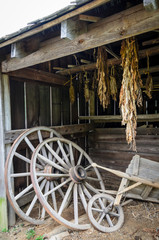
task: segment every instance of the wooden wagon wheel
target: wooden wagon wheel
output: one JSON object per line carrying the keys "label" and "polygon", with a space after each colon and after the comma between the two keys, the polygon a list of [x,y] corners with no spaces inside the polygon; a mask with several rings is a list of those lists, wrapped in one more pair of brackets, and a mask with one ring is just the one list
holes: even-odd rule
{"label": "wooden wagon wheel", "polygon": [[[53,129],[46,127],[35,127],[24,132],[16,139],[11,148],[6,161],[5,170],[5,182],[7,195],[10,202],[13,208],[18,215],[23,219],[33,224],[40,224],[44,222],[45,215],[45,211],[39,202],[34,190],[31,180],[30,175],[30,167],[31,157],[33,152],[39,143],[43,142],[43,140],[47,138],[56,136],[57,137],[63,137]],[[41,189],[45,188],[45,180],[42,175],[38,180]],[[18,182],[21,182],[20,188],[18,192],[14,190],[14,186],[18,185],[19,186]],[[37,164],[36,167],[40,170],[38,171],[43,171],[43,164]],[[30,197],[30,205],[26,207],[22,207],[25,203],[25,201],[29,202]],[[45,147],[42,150],[43,156],[47,156]],[[24,168],[24,172],[20,172],[19,165]]]}
{"label": "wooden wagon wheel", "polygon": [[102,232],[112,232],[117,230],[122,227],[122,226],[124,222],[124,215],[122,207],[120,205],[116,206],[114,206],[114,201],[115,199],[111,196],[107,194],[100,193],[93,196],[90,200],[88,204],[88,216],[90,221],[95,228]]}
{"label": "wooden wagon wheel", "polygon": [[[87,210],[87,204],[89,200],[94,194],[98,193],[97,189],[104,189],[104,185],[98,169],[91,167],[92,161],[86,152],[76,144],[66,139],[58,138],[54,138],[50,139],[47,139],[40,144],[33,153],[31,161],[31,175],[32,181],[35,191],[38,196],[39,200],[46,210],[50,216],[60,223],[66,226],[71,229],[84,230],[90,228],[90,223],[86,216],[85,222],[80,222],[81,217]],[[45,190],[42,190],[38,181],[39,177],[45,177],[46,181]],[[41,172],[36,168],[37,164],[45,165],[44,172]],[[68,196],[72,196],[72,201],[69,207],[65,208],[67,202]],[[48,158],[43,155],[42,150],[45,145],[47,152]],[[64,195],[63,199],[59,196],[57,191],[60,188]]]}

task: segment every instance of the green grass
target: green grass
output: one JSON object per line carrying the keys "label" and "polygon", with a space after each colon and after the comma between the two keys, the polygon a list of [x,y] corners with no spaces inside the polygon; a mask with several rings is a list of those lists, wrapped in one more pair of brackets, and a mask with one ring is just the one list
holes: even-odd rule
{"label": "green grass", "polygon": [[26,234],[26,238],[29,239],[33,238],[35,235],[35,230],[33,229],[29,229]]}

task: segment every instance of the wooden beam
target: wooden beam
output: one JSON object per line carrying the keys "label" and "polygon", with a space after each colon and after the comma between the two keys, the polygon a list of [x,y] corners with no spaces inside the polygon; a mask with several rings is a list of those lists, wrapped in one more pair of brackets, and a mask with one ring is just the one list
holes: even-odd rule
{"label": "wooden beam", "polygon": [[158,9],[159,7],[159,0],[143,0],[143,4],[146,10],[149,11],[153,11]]}
{"label": "wooden beam", "polygon": [[75,39],[78,36],[86,32],[87,32],[87,24],[86,22],[82,22],[77,19],[76,20],[76,16],[75,18],[71,18],[63,21],[61,24],[61,38],[67,38],[71,40]]}
{"label": "wooden beam", "polygon": [[92,9],[104,4],[110,1],[111,0],[95,0],[91,2],[70,12],[60,17],[49,22],[34,28],[29,31],[25,32],[20,35],[14,37],[0,44],[0,48],[1,48],[10,44],[18,41],[33,35],[43,31],[56,25],[60,23],[65,20],[78,15]]}
{"label": "wooden beam", "polygon": [[118,41],[129,37],[151,31],[155,29],[159,28],[159,9],[153,12],[146,12],[141,4],[139,5],[121,12],[99,21],[99,22],[88,25],[88,32],[79,36],[73,40],[66,39],[62,39],[44,47],[33,53],[21,59],[12,59],[8,60],[2,62],[2,72],[8,72],[13,71],[30,66],[59,58],[90,49],[103,45]]}
{"label": "wooden beam", "polygon": [[59,85],[63,85],[69,80],[65,77],[62,77],[56,74],[51,73],[29,68],[25,68],[27,69],[22,69],[15,71],[11,72],[10,71],[8,75],[14,77],[26,79],[30,79],[31,80],[43,82]]}
{"label": "wooden beam", "polygon": [[[107,122],[120,122],[122,120],[121,115],[103,115],[101,116],[79,116],[79,119],[82,120],[90,120],[98,122],[100,121]],[[143,122],[147,121],[152,122],[159,122],[159,114],[140,114],[142,115],[137,115],[137,122]]]}
{"label": "wooden beam", "polygon": [[[10,92],[10,87],[9,76],[5,74],[2,74],[3,90],[4,94],[3,99],[4,97],[4,130],[6,131],[10,131],[11,129],[11,109]],[[14,226],[16,222],[16,219],[15,212],[9,201],[8,202],[8,225],[10,226]],[[5,159],[7,159],[8,154],[10,150],[11,145],[10,144],[6,144],[5,147]],[[13,184],[12,185],[13,189],[14,188],[14,184],[12,180],[11,180]]]}
{"label": "wooden beam", "polygon": [[[70,135],[82,133],[86,133],[94,129],[94,128],[93,124],[76,124],[72,125],[56,126],[54,126],[50,128],[54,129],[62,135]],[[22,133],[27,129],[22,129],[20,130],[16,130],[6,131],[5,134],[5,144],[13,143],[21,133]],[[38,138],[36,137],[38,136],[33,136],[34,139]],[[48,136],[50,135],[46,136],[44,137],[50,137]]]}
{"label": "wooden beam", "polygon": [[158,44],[159,42],[159,38],[154,38],[156,39],[147,40],[149,41],[144,41],[142,44],[142,46],[145,46],[154,44]]}
{"label": "wooden beam", "polygon": [[[92,64],[82,65],[78,66],[71,69],[67,69],[55,72],[58,74],[63,75],[75,74],[74,73],[85,71],[91,71],[97,68],[96,63],[90,63]],[[139,53],[139,58],[142,59],[147,57],[147,53],[150,56],[158,55],[159,53],[159,46],[155,46],[157,47],[153,47],[145,50],[140,50]],[[112,59],[108,59],[108,66],[117,65],[121,64],[121,59],[117,59],[113,58]],[[152,67],[152,71],[154,70],[155,72],[155,67]],[[141,69],[141,74],[144,70],[145,72],[145,69]]]}
{"label": "wooden beam", "polygon": [[[149,68],[149,72],[152,73],[159,72],[159,65],[154,66]],[[139,70],[140,74],[142,75],[146,73],[147,72],[147,68],[143,68]]]}
{"label": "wooden beam", "polygon": [[3,87],[2,80],[2,76],[0,73],[0,167],[1,165],[0,172],[0,228],[1,230],[5,228],[8,229],[7,209],[7,201],[5,188],[4,175],[5,156],[5,152],[4,137],[4,118],[3,103],[4,105],[3,98]]}
{"label": "wooden beam", "polygon": [[102,19],[99,17],[93,16],[82,14],[79,15],[79,20],[84,21],[93,22],[97,22]]}

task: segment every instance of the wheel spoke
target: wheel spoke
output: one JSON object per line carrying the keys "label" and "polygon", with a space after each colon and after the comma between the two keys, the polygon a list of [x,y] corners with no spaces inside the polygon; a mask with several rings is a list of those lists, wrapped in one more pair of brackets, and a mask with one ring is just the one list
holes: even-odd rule
{"label": "wheel spoke", "polygon": [[115,217],[119,217],[121,216],[117,213],[111,211],[110,210],[109,215],[111,215]]}
{"label": "wheel spoke", "polygon": [[113,227],[114,226],[109,215],[110,214],[106,214],[106,218],[108,223],[110,227]]}
{"label": "wheel spoke", "polygon": [[54,179],[65,177],[68,177],[70,175],[68,174],[59,174],[51,173],[53,174],[49,173],[46,173],[36,172],[36,176],[50,177]]}
{"label": "wheel spoke", "polygon": [[105,213],[103,212],[100,217],[98,221],[97,221],[98,223],[99,225],[105,216]]}
{"label": "wheel spoke", "polygon": [[34,147],[30,141],[26,136],[24,139],[27,144],[31,150],[33,153],[35,149]]}
{"label": "wheel spoke", "polygon": [[[32,161],[28,158],[16,152],[15,153],[14,155],[18,158],[24,161],[25,161],[25,162],[30,164],[31,162]],[[36,163],[36,167],[40,169],[43,169],[43,165],[42,167],[41,165]]]}
{"label": "wheel spoke", "polygon": [[85,210],[86,212],[87,210],[87,202],[82,189],[81,185],[79,183],[78,189],[79,187],[79,195],[82,203]]}
{"label": "wheel spoke", "polygon": [[[85,186],[83,184],[83,190],[85,194],[88,198],[89,199],[93,198],[92,197],[92,196]],[[99,207],[97,203],[95,202],[94,201],[94,206],[99,209]]]}
{"label": "wheel spoke", "polygon": [[[44,194],[48,192],[49,190],[50,183],[48,180],[45,186]],[[45,215],[46,211],[44,207],[43,206],[42,211],[41,218],[44,219],[45,217]],[[48,198],[48,197],[49,196],[44,197],[46,198],[46,202]]]}
{"label": "wheel spoke", "polygon": [[[15,200],[17,200],[30,190],[33,188],[33,184],[30,184],[30,185],[25,188],[25,189],[15,196]],[[45,178],[42,177],[41,176],[38,180],[39,183],[41,181]]]}
{"label": "wheel spoke", "polygon": [[73,190],[73,194],[74,206],[74,216],[75,224],[78,224],[78,199],[77,188],[77,184],[74,184]]}
{"label": "wheel spoke", "polygon": [[[64,198],[64,193],[61,188],[59,188],[57,189],[62,198]],[[58,187],[60,185],[55,181],[54,180],[55,187]]]}
{"label": "wheel spoke", "polygon": [[58,155],[47,143],[45,144],[47,148],[56,159],[64,168],[69,169],[68,165],[66,165],[66,164]]}
{"label": "wheel spoke", "polygon": [[58,215],[61,215],[63,211],[65,206],[66,206],[66,204],[68,197],[70,194],[70,193],[72,190],[74,183],[75,182],[71,182],[69,185],[68,189],[67,190],[64,198],[61,204],[60,208],[58,212]]}
{"label": "wheel spoke", "polygon": [[14,177],[12,178],[19,177],[24,177],[32,175],[29,173],[31,172],[25,172],[23,173],[18,173],[10,174],[10,177]]}
{"label": "wheel spoke", "polygon": [[92,165],[90,165],[85,168],[86,171],[91,168],[93,168]]}
{"label": "wheel spoke", "polygon": [[83,155],[83,150],[80,155],[78,160],[77,165],[80,165],[81,163],[81,162]]}
{"label": "wheel spoke", "polygon": [[62,167],[50,160],[46,158],[40,154],[38,154],[38,157],[46,163],[61,171],[65,173],[69,171],[67,170],[66,169]]}
{"label": "wheel spoke", "polygon": [[70,162],[66,154],[62,145],[60,141],[58,140],[57,142],[60,149],[64,158],[66,163],[67,163],[70,168],[71,166]]}
{"label": "wheel spoke", "polygon": [[98,208],[93,208],[92,206],[92,210],[95,211],[99,212],[103,212],[103,210]]}
{"label": "wheel spoke", "polygon": [[75,164],[73,152],[72,145],[70,142],[69,145],[70,158],[72,166],[75,166]]}
{"label": "wheel spoke", "polygon": [[[38,134],[39,142],[42,143],[43,142],[43,138],[41,132],[41,130],[38,130]],[[42,150],[41,148],[43,156],[47,157],[47,155],[45,147],[42,147]]]}
{"label": "wheel spoke", "polygon": [[[85,181],[85,185],[88,189],[97,194],[99,193],[93,186],[86,182]],[[99,198],[99,202],[102,208],[105,208],[103,201],[102,202],[101,198]]]}
{"label": "wheel spoke", "polygon": [[[57,208],[56,195],[54,190],[51,194],[52,198],[53,206],[55,211],[57,212]],[[54,187],[54,183],[52,182],[50,182],[50,186],[52,190]]]}
{"label": "wheel spoke", "polygon": [[[35,195],[26,213],[27,216],[29,216],[38,198],[37,195]],[[40,187],[41,191],[42,191],[45,185],[46,181],[46,179],[44,179],[40,185]]]}
{"label": "wheel spoke", "polygon": [[45,194],[44,196],[46,196],[50,194],[54,191],[58,190],[59,189],[64,185],[68,183],[68,182],[72,180],[69,178],[67,180],[57,186],[53,189],[52,189]]}
{"label": "wheel spoke", "polygon": [[97,178],[89,177],[87,177],[87,181],[88,180],[100,182],[101,180]]}

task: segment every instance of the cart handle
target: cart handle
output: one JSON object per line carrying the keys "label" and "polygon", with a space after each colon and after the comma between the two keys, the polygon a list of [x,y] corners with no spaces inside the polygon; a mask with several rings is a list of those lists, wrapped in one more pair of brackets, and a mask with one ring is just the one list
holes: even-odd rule
{"label": "cart handle", "polygon": [[120,171],[107,168],[99,165],[95,163],[90,164],[93,166],[91,167],[97,167],[112,173],[116,175],[117,176],[131,180],[137,182],[141,182],[139,183],[144,184],[152,187],[159,188],[159,182],[153,181],[152,181],[138,177],[131,175],[128,174]]}

